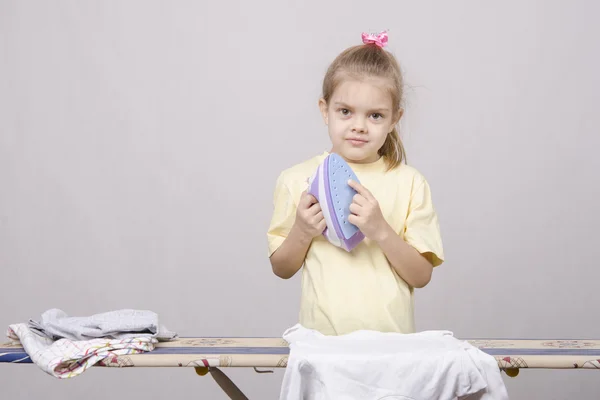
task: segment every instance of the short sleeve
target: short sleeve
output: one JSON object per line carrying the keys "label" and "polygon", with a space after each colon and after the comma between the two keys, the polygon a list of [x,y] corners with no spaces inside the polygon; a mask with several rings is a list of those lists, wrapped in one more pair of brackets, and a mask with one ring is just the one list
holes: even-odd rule
{"label": "short sleeve", "polygon": [[432,199],[430,187],[426,180],[422,179],[421,183],[417,183],[417,188],[412,194],[405,226],[404,236],[404,240],[430,261],[434,267],[438,266],[443,263],[444,259],[443,248],[438,218],[437,214],[432,203]]}
{"label": "short sleeve", "polygon": [[285,183],[283,173],[278,178],[276,184],[273,197],[273,212],[267,234],[269,253],[269,257],[278,249],[288,235],[294,223],[296,211],[297,207],[288,186]]}

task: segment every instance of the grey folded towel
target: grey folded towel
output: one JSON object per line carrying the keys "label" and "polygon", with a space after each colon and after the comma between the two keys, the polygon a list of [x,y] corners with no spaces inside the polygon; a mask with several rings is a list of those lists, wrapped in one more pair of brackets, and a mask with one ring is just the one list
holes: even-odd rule
{"label": "grey folded towel", "polygon": [[170,331],[159,323],[157,314],[151,311],[126,309],[111,311],[84,317],[70,317],[63,311],[59,309],[50,309],[42,314],[40,321],[29,320],[28,327],[38,335],[55,340],[64,338],[72,340],[88,340],[97,338],[120,339],[151,336],[160,341],[167,341],[177,338],[177,333]]}

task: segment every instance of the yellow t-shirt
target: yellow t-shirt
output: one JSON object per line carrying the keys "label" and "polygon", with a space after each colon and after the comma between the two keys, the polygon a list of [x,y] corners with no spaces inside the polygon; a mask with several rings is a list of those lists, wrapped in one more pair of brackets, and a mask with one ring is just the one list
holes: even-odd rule
{"label": "yellow t-shirt", "polygon": [[[349,253],[329,243],[321,234],[313,240],[308,250],[302,270],[300,322],[304,327],[317,330],[326,335],[339,335],[362,329],[367,329],[385,332],[411,333],[415,332],[413,305],[413,288],[400,278],[388,261],[380,246],[368,239],[364,240]],[[384,158],[373,163],[363,164],[349,163],[359,180],[377,199],[384,217],[390,225],[405,241],[430,260],[434,266],[440,265],[444,258],[437,214],[432,204],[430,188],[426,180],[415,168],[403,164],[387,172]],[[284,241],[295,221],[296,208],[302,192],[308,188],[308,179],[329,153],[325,152],[283,171],[278,177],[274,194],[274,211],[267,235],[270,257]]]}

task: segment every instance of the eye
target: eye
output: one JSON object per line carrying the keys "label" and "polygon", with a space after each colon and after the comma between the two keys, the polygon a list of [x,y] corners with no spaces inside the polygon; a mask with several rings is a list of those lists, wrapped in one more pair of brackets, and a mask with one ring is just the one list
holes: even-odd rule
{"label": "eye", "polygon": [[340,110],[341,114],[345,116],[349,115],[350,111],[347,109],[343,108],[341,109]]}
{"label": "eye", "polygon": [[373,113],[372,115],[373,119],[378,120],[384,118],[384,116],[382,114],[378,113]]}

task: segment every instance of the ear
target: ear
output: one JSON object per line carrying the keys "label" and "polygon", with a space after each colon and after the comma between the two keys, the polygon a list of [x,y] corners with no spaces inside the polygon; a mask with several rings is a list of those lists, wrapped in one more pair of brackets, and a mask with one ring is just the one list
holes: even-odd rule
{"label": "ear", "polygon": [[397,111],[397,112],[393,121],[392,128],[396,126],[398,124],[402,117],[404,113],[404,109],[403,108],[399,108]]}
{"label": "ear", "polygon": [[323,118],[325,124],[328,125],[328,119],[327,102],[322,98],[320,98],[318,102],[318,105]]}

